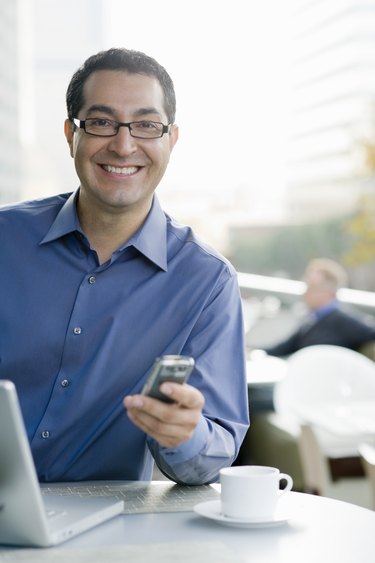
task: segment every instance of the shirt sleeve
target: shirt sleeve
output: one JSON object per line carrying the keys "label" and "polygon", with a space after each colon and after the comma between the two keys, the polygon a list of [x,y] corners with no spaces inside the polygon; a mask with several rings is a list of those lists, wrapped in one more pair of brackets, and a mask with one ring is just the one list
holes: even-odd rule
{"label": "shirt sleeve", "polygon": [[233,464],[249,425],[249,409],[246,377],[244,336],[241,301],[236,276],[232,274],[213,294],[195,326],[183,352],[194,357],[196,362],[194,377],[190,382],[201,390],[205,398],[205,403],[201,419],[191,438],[177,448],[163,448],[154,439],[148,438],[149,447],[160,470],[171,479],[181,484],[203,484],[218,481],[220,468]]}

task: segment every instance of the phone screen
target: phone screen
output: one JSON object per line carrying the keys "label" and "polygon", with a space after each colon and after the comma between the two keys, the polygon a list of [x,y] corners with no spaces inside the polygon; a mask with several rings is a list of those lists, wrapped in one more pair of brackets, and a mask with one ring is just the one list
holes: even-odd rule
{"label": "phone screen", "polygon": [[169,356],[163,356],[156,359],[149,376],[142,390],[142,393],[165,402],[173,402],[173,400],[164,395],[159,389],[160,385],[165,381],[175,382],[181,384],[186,382],[191,373],[194,366],[194,362],[193,358],[186,356],[171,355]]}

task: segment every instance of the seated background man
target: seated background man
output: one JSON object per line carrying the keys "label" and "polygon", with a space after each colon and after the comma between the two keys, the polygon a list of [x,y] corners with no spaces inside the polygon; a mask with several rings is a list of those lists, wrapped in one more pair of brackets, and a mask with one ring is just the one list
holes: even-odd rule
{"label": "seated background man", "polygon": [[332,260],[323,258],[318,258],[311,261],[307,266],[304,277],[306,284],[306,288],[303,298],[309,312],[308,316],[298,329],[287,339],[275,345],[265,349],[268,354],[276,356],[287,356],[307,346],[323,344],[335,345],[357,350],[366,343],[375,340],[375,326],[371,326],[347,311],[343,310],[337,298],[338,289],[347,285],[347,274],[341,265]]}

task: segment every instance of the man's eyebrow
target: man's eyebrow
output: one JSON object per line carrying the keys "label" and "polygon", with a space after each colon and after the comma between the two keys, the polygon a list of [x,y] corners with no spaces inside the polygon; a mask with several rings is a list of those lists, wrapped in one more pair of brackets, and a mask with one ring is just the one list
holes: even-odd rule
{"label": "man's eyebrow", "polygon": [[101,104],[95,104],[91,106],[87,109],[87,114],[90,114],[96,112],[105,113],[114,117],[115,115],[114,109],[109,106]]}
{"label": "man's eyebrow", "polygon": [[[102,104],[94,104],[88,108],[87,113],[88,115],[97,112],[104,113],[112,117],[116,118],[116,113],[114,109],[110,106]],[[160,119],[161,117],[160,111],[153,107],[147,107],[143,108],[139,108],[132,114],[136,117],[142,117],[146,115],[157,115]]]}
{"label": "man's eyebrow", "polygon": [[134,114],[135,115],[141,117],[145,115],[149,115],[152,114],[161,117],[160,111],[153,107],[144,108],[141,108],[135,111]]}

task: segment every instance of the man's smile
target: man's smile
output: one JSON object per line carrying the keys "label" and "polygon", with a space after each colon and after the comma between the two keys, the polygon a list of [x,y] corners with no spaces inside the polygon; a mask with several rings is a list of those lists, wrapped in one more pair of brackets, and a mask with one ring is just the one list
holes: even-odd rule
{"label": "man's smile", "polygon": [[134,166],[120,167],[101,164],[103,165],[100,165],[106,172],[117,174],[124,175],[128,176],[136,173],[141,168]]}

